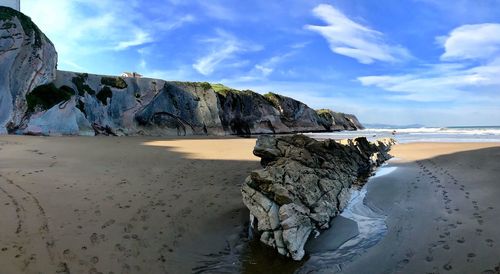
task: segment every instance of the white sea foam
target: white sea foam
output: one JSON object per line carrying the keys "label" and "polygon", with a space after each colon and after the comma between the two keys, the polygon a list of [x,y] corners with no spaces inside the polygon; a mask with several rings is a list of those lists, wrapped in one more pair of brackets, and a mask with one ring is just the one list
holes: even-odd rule
{"label": "white sea foam", "polygon": [[371,128],[357,131],[324,133],[313,133],[308,135],[314,138],[320,139],[324,139],[328,138],[337,139],[352,138],[361,136],[366,137],[371,140],[388,137],[395,138],[399,143],[420,142],[500,142],[500,127],[451,127],[447,128],[429,127],[424,127],[420,128]]}

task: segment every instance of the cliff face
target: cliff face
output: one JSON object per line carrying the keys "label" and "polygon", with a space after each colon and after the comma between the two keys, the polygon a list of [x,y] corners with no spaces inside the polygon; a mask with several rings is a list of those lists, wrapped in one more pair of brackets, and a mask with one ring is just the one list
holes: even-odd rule
{"label": "cliff face", "polygon": [[0,134],[8,132],[22,134],[47,135],[92,135],[99,134],[122,135],[238,135],[324,131],[342,129],[355,130],[359,126],[353,122],[351,116],[337,113],[338,118],[327,120],[306,105],[294,99],[274,94],[261,95],[251,91],[241,91],[207,83],[171,82],[156,79],[138,78],[127,78],[60,71],[56,71],[57,54],[52,44],[28,17],[12,9],[0,7]]}
{"label": "cliff face", "polygon": [[[264,96],[251,91],[242,91],[231,89],[215,89],[210,83],[174,82],[144,78],[127,78],[58,71],[56,79],[53,83],[41,86],[28,95],[28,120],[26,125],[20,125],[20,132],[25,134],[48,135],[87,135],[100,134],[123,135],[244,135],[320,131],[328,131],[329,127],[315,111],[304,104],[291,98],[273,94]],[[348,122],[347,118],[338,122],[340,129],[356,130],[355,126]],[[348,117],[343,114],[335,114],[341,117]]]}
{"label": "cliff face", "polygon": [[270,136],[259,136],[254,151],[255,155],[260,157],[264,169],[253,171],[242,186],[243,201],[251,213],[251,226],[256,232],[261,242],[276,249],[278,253],[300,261],[304,255],[304,245],[313,231],[319,232],[329,227],[331,219],[339,214],[344,209],[349,199],[351,186],[362,184],[373,168],[390,158],[388,151],[395,140],[386,139],[371,143],[364,138],[360,138],[338,142],[332,140],[318,141],[302,135],[276,137]]}
{"label": "cliff face", "polygon": [[4,7],[0,7],[0,134],[16,129],[18,125],[22,124],[27,108],[26,94],[41,85],[52,82],[55,78],[56,74],[57,54],[53,45],[49,40],[27,16],[10,8]]}
{"label": "cliff face", "polygon": [[334,131],[349,130],[353,130],[364,129],[363,125],[358,121],[357,117],[351,114],[346,114],[326,109],[317,110],[318,117],[320,122],[327,130]]}

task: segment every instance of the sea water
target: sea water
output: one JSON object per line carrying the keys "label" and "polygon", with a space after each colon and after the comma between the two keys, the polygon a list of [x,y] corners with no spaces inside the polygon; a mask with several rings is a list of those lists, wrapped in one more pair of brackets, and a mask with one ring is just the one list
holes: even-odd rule
{"label": "sea water", "polygon": [[309,133],[308,136],[318,139],[342,139],[359,137],[361,136],[366,137],[371,140],[388,137],[396,139],[400,143],[423,142],[500,142],[500,126],[475,126],[465,126],[463,127],[431,127],[409,128],[368,128],[363,130],[353,131],[346,131],[326,133]]}
{"label": "sea water", "polygon": [[[358,234],[344,243],[339,247],[331,251],[311,254],[310,257],[304,265],[295,272],[300,273],[310,273],[321,269],[327,265],[333,271],[338,270],[339,273],[342,269],[342,264],[349,262],[365,252],[371,247],[375,245],[384,237],[387,232],[386,217],[381,211],[365,204],[365,198],[367,194],[367,187],[372,183],[374,178],[384,176],[395,171],[398,167],[384,165],[378,168],[375,175],[371,177],[367,183],[360,189],[352,189],[350,199],[346,207],[343,211],[340,216],[352,220],[357,224],[358,230]],[[337,269],[333,267],[337,265]]]}

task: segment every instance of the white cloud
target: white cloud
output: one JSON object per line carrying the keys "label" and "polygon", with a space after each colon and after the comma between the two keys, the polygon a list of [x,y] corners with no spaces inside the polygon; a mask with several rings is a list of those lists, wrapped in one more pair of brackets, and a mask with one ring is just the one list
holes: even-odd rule
{"label": "white cloud", "polygon": [[274,71],[274,68],[268,67],[261,65],[255,65],[255,69],[259,71],[263,74],[263,76],[267,77],[269,75]]}
{"label": "white cloud", "polygon": [[260,50],[260,46],[253,45],[247,42],[243,42],[234,36],[222,30],[217,30],[217,36],[212,38],[201,40],[202,43],[210,45],[210,52],[206,55],[196,60],[195,64],[193,64],[193,68],[197,70],[201,74],[207,76],[212,74],[215,70],[221,66],[238,66],[241,64],[246,64],[246,62],[242,61],[237,58],[237,55],[246,52]]}
{"label": "white cloud", "polygon": [[[396,93],[391,97],[394,99],[400,99],[425,102],[448,101],[458,101],[469,100],[476,101],[481,100],[486,101],[491,100],[493,95],[497,97],[496,93],[490,94],[491,90],[500,90],[500,58],[484,65],[468,67],[459,64],[444,66],[440,64],[423,68],[414,73],[399,75],[366,76],[357,78],[363,86],[373,86]],[[484,95],[480,91],[488,92],[488,95]]]}
{"label": "white cloud", "polygon": [[255,72],[265,78],[272,74],[275,70],[278,65],[297,53],[297,50],[293,50],[289,52],[281,55],[277,55],[270,58],[261,63],[254,66],[254,70],[249,73],[253,75],[256,74]]}
{"label": "white cloud", "polygon": [[113,49],[118,50],[124,50],[131,47],[143,45],[147,43],[149,43],[153,41],[153,40],[150,34],[139,29],[135,31],[135,37],[132,38],[134,39],[119,42],[117,46]]}
{"label": "white cloud", "polygon": [[487,24],[464,25],[452,30],[448,36],[442,37],[438,37],[437,41],[444,46],[445,51],[441,58],[443,60],[479,59],[488,59],[496,55],[500,54],[500,24],[487,23]]}
{"label": "white cloud", "polygon": [[408,50],[398,45],[390,45],[384,39],[383,34],[353,21],[333,6],[325,4],[321,4],[313,9],[313,14],[326,22],[327,26],[306,25],[305,28],[318,33],[324,37],[328,42],[332,51],[338,54],[353,58],[364,64],[370,64],[376,61],[391,62],[396,62],[401,61],[410,57]]}
{"label": "white cloud", "polygon": [[[365,86],[373,86],[395,93],[389,98],[426,102],[453,101],[488,102],[495,98],[500,100],[500,76],[500,29],[500,24],[479,24],[477,25],[464,25],[452,30],[448,36],[437,37],[437,41],[443,45],[445,51],[441,56],[441,60],[446,62],[425,66],[411,73],[406,74],[370,76],[358,77],[359,82]],[[475,63],[470,61],[481,61]]]}
{"label": "white cloud", "polygon": [[58,52],[62,64],[74,64],[68,68],[76,68],[80,66],[79,61],[88,59],[88,56],[108,51],[123,50],[153,42],[162,32],[171,31],[195,20],[192,15],[182,15],[168,16],[166,20],[154,21],[144,15],[142,4],[134,0],[53,0],[49,1],[43,0],[32,0],[23,2],[22,11],[33,19],[33,20],[54,43]]}

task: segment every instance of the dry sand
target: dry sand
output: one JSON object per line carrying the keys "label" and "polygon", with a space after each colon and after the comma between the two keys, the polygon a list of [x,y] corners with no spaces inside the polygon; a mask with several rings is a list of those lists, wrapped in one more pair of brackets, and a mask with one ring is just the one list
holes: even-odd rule
{"label": "dry sand", "polygon": [[[229,235],[237,238],[249,216],[242,203],[239,187],[250,171],[259,167],[258,159],[251,155],[255,139],[199,138],[171,139],[164,138],[54,137],[0,136],[0,273],[54,273],[69,270],[73,273],[189,273],[203,261],[225,250]],[[500,262],[500,180],[500,144],[458,144],[430,143],[398,145],[392,153],[400,159],[390,164],[399,168],[391,174],[377,178],[370,185],[366,202],[381,209],[387,214],[388,234],[379,244],[363,253],[352,263],[343,266],[344,273],[480,273],[487,270],[493,271]]]}
{"label": "dry sand", "polygon": [[255,139],[165,139],[159,140],[154,138],[62,137],[49,138],[21,136],[0,136],[0,273],[54,273],[68,269],[73,273],[187,273],[209,254],[224,250],[227,236],[241,231],[248,214],[241,202],[240,185],[251,170],[259,167],[258,159],[252,155]]}

